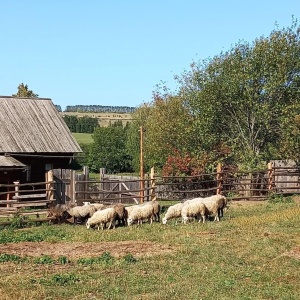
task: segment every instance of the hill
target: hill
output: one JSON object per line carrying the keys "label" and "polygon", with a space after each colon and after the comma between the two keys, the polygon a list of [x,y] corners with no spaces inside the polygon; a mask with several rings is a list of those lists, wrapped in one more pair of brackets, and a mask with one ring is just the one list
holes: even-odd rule
{"label": "hill", "polygon": [[119,113],[101,112],[97,113],[91,112],[61,112],[60,114],[63,116],[69,116],[86,117],[97,118],[100,126],[105,127],[117,121],[122,121],[122,124],[125,126],[127,123],[132,121],[132,117],[130,113]]}

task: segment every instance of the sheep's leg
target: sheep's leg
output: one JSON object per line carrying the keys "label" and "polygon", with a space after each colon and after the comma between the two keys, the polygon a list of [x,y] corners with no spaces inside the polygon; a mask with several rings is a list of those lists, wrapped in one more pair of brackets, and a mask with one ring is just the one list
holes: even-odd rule
{"label": "sheep's leg", "polygon": [[197,214],[196,217],[198,221],[198,223],[202,223],[200,222],[202,221],[201,214]]}
{"label": "sheep's leg", "polygon": [[114,221],[116,220],[113,220],[111,221],[112,229],[115,229],[116,222]]}
{"label": "sheep's leg", "polygon": [[112,225],[115,226],[115,223],[113,224],[113,220],[111,220],[109,224],[108,229],[111,229],[112,227]]}

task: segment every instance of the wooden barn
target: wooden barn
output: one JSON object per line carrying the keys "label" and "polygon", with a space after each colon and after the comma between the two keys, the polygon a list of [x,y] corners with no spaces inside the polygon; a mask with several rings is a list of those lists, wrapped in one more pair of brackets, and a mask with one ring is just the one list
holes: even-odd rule
{"label": "wooden barn", "polygon": [[0,200],[3,199],[2,191],[3,187],[1,185],[8,185],[18,181],[21,183],[28,183],[45,182],[45,175],[49,170],[56,169],[69,169],[74,158],[75,154],[82,152],[80,147],[72,135],[60,114],[57,110],[51,99],[43,98],[18,98],[14,97],[0,96]]}

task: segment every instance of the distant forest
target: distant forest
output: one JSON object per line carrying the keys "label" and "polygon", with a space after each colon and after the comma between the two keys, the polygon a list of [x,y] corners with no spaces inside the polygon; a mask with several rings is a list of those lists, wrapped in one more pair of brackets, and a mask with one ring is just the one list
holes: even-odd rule
{"label": "distant forest", "polygon": [[[73,106],[67,106],[64,112],[69,112],[88,113],[100,113],[104,112],[115,113],[133,113],[136,109],[135,107],[121,106],[111,106],[93,105],[77,105]],[[55,105],[59,112],[62,112],[61,106],[59,105]]]}

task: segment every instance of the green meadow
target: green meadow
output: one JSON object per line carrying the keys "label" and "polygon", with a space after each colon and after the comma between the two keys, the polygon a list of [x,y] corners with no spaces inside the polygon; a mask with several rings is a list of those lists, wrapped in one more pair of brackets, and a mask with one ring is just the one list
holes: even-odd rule
{"label": "green meadow", "polygon": [[153,300],[166,299],[237,299],[299,299],[300,291],[300,207],[299,202],[289,201],[274,202],[270,201],[260,201],[255,204],[243,204],[238,201],[232,203],[220,222],[209,221],[203,224],[195,222],[185,225],[174,220],[165,225],[157,222],[151,225],[146,223],[139,226],[123,227],[103,231],[87,230],[85,226],[69,224],[53,225],[46,224],[34,227],[20,229],[12,227],[0,230],[1,253],[0,258],[0,287],[2,300],[37,299],[135,299],[149,299]]}

